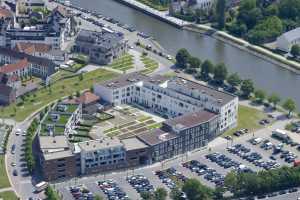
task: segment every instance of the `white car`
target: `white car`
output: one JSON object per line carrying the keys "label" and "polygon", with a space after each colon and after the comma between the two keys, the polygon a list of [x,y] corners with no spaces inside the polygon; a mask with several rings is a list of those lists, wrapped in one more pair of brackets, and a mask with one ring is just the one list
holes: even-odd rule
{"label": "white car", "polygon": [[172,56],[170,55],[168,55],[166,56],[168,60],[172,60]]}
{"label": "white car", "polygon": [[27,134],[26,130],[25,132],[24,130],[22,133],[22,136],[26,136]]}

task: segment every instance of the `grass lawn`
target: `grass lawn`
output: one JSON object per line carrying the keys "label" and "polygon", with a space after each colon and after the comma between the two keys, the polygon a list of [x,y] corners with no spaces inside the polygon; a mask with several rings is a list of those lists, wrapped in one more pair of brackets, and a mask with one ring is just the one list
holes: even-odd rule
{"label": "grass lawn", "polygon": [[6,192],[1,192],[0,195],[0,199],[7,200],[17,200],[18,198],[14,192],[12,191],[4,191]]}
{"label": "grass lawn", "polygon": [[[5,159],[4,155],[0,155],[0,188],[3,188],[10,187],[10,185],[7,174],[6,173],[5,163]],[[1,194],[0,196],[1,198]]]}
{"label": "grass lawn", "polygon": [[145,68],[142,72],[146,74],[152,73],[154,71],[158,68],[158,62],[156,62],[156,61],[152,59],[147,57],[148,56],[141,56],[141,59],[145,66]]}
{"label": "grass lawn", "polygon": [[114,62],[110,65],[113,69],[122,70],[120,71],[125,71],[129,69],[133,68],[133,56],[129,54],[126,54],[121,57],[113,61]]}
{"label": "grass lawn", "polygon": [[238,118],[238,126],[235,128],[228,131],[223,134],[226,135],[231,135],[236,131],[242,129],[240,128],[245,128],[249,129],[250,132],[252,132],[258,129],[264,127],[260,125],[259,122],[262,119],[267,118],[267,115],[261,111],[250,107],[239,105]]}
{"label": "grass lawn", "polygon": [[29,115],[40,108],[52,102],[57,99],[61,98],[65,96],[69,96],[77,91],[82,91],[80,90],[88,89],[95,83],[107,80],[113,78],[117,76],[117,74],[103,69],[99,69],[94,71],[87,73],[83,75],[83,79],[81,82],[78,77],[74,77],[66,79],[61,80],[53,84],[49,87],[40,89],[35,92],[26,98],[23,105],[18,107],[16,104],[12,104],[9,106],[4,108],[4,111],[0,113],[1,117],[14,117],[18,121],[22,121]]}

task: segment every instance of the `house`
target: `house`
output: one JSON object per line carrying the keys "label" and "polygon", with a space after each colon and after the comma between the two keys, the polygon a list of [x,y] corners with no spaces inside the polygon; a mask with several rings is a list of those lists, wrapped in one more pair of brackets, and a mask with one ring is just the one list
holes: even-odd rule
{"label": "house", "polygon": [[20,60],[15,63],[11,64],[6,64],[0,67],[0,73],[7,74],[8,76],[12,76],[14,75],[18,77],[24,77],[30,75],[30,65],[27,59],[25,58]]}
{"label": "house", "polygon": [[125,41],[123,36],[119,34],[114,32],[110,32],[103,30],[99,32],[87,30],[80,30],[80,31],[75,41],[73,48],[73,52],[78,53],[84,54],[89,56],[89,60],[97,64],[106,65],[111,63],[115,59],[123,55],[128,50],[128,46],[127,41]]}
{"label": "house", "polygon": [[[57,64],[56,64],[52,61],[46,58],[39,57],[26,54],[26,53],[15,51],[16,50],[0,47],[0,63],[4,64],[4,68],[5,72],[10,73],[11,70],[15,68],[21,69],[21,64],[23,67],[22,71],[19,70],[18,76],[21,76],[31,74],[35,76],[39,77],[45,80],[48,77],[55,73]],[[27,68],[25,67],[26,63],[29,63],[29,66]],[[5,64],[11,64],[6,67],[5,68]],[[15,66],[18,65],[18,67]]]}
{"label": "house", "polygon": [[282,51],[288,52],[290,51],[292,46],[295,45],[300,45],[300,27],[297,28],[292,30],[285,33],[278,37],[276,41],[277,49],[281,50]]}
{"label": "house", "polygon": [[86,91],[79,97],[65,101],[70,104],[82,104],[82,112],[85,114],[91,114],[96,112],[97,111],[102,107],[99,103],[100,99],[100,97],[99,97],[93,93],[88,91]]}

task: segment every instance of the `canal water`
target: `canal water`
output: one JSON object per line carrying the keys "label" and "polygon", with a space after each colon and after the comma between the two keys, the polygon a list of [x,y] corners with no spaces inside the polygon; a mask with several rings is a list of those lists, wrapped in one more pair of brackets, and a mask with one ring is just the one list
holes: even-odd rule
{"label": "canal water", "polygon": [[147,33],[156,39],[164,48],[168,50],[174,55],[179,48],[185,48],[189,50],[193,56],[198,56],[201,60],[210,59],[215,63],[224,62],[228,68],[230,72],[238,72],[242,78],[249,78],[253,80],[256,87],[266,90],[268,93],[275,92],[279,94],[282,99],[293,98],[297,103],[299,111],[300,109],[300,76],[292,72],[239,49],[230,45],[224,43],[213,38],[196,33],[184,30],[180,30],[145,14],[116,2],[113,0],[70,0],[75,5],[95,11],[99,12],[106,16],[112,17],[122,22],[134,27],[138,30]]}

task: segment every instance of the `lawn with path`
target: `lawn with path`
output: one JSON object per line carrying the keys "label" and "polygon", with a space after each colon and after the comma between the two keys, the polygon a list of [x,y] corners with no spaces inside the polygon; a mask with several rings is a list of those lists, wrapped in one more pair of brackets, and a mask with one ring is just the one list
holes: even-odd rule
{"label": "lawn with path", "polygon": [[141,55],[141,59],[145,66],[145,68],[142,72],[142,73],[147,74],[149,74],[155,71],[159,66],[158,62],[148,57],[143,55],[142,57]]}
{"label": "lawn with path", "polygon": [[6,191],[4,192],[0,192],[0,199],[7,200],[18,200],[18,198],[13,191]]}
{"label": "lawn with path", "polygon": [[113,62],[110,66],[111,68],[116,69],[121,71],[125,71],[130,69],[133,68],[133,56],[129,54],[126,54],[117,59],[113,61]]}

